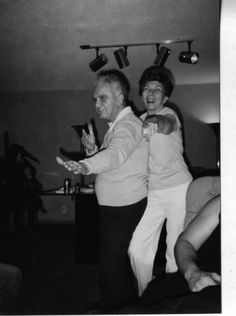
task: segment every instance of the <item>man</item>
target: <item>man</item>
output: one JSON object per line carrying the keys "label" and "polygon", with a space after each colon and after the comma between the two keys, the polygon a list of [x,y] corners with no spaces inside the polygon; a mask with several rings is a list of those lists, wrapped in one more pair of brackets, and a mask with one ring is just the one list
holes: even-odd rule
{"label": "man", "polygon": [[153,279],[153,266],[162,227],[166,219],[166,229],[167,233],[166,242],[167,246],[166,255],[166,273],[178,271],[174,255],[174,246],[176,241],[184,226],[184,220],[186,211],[185,206],[186,191],[192,179],[184,160],[182,142],[181,125],[176,112],[167,106],[166,103],[172,92],[173,88],[173,84],[170,72],[163,68],[152,66],[144,71],[139,82],[139,91],[147,112],[140,117],[144,120],[143,127],[143,133],[149,142],[149,182],[148,203],[147,208],[142,218],[133,235],[129,249],[129,253],[133,270],[138,282],[139,294],[141,296],[147,285]]}
{"label": "man", "polygon": [[17,303],[20,287],[22,283],[22,274],[21,270],[17,267],[9,264],[1,263],[0,264],[0,314],[5,313],[9,314],[17,312],[16,311]]}
{"label": "man", "polygon": [[136,117],[127,103],[129,90],[129,83],[125,76],[118,70],[107,70],[99,73],[94,92],[95,106],[100,118],[108,121],[109,127],[100,150],[96,148],[93,130],[89,124],[89,134],[83,132],[82,141],[88,153],[92,156],[79,162],[69,161],[62,164],[69,170],[77,174],[97,174],[95,185],[95,190],[100,208],[100,281],[101,307],[118,307],[132,302],[138,298],[132,278],[132,271],[130,267],[127,252],[130,241],[134,230],[142,216],[146,206],[148,162],[148,144],[142,136],[142,121]]}

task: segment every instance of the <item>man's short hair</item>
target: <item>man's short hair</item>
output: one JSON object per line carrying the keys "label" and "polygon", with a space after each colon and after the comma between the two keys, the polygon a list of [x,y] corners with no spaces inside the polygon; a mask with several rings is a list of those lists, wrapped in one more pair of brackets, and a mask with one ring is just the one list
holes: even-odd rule
{"label": "man's short hair", "polygon": [[118,83],[121,89],[121,91],[124,97],[124,102],[126,103],[128,99],[128,97],[130,90],[130,85],[128,80],[126,76],[120,71],[116,69],[111,69],[109,70],[103,70],[98,73],[97,78],[99,79],[103,79],[105,83],[106,82],[110,84],[115,82]]}
{"label": "man's short hair", "polygon": [[165,96],[170,97],[174,87],[174,78],[171,72],[166,68],[162,67],[158,67],[154,65],[150,67],[146,69],[145,69],[139,81],[139,94],[141,97],[143,90],[144,86],[149,82],[152,81],[156,81],[160,82],[163,86],[165,91]]}

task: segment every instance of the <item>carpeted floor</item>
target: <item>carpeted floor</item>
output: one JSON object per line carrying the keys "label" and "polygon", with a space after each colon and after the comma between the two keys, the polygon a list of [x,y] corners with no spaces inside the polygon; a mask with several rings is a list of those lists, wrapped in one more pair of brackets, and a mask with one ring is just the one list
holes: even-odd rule
{"label": "carpeted floor", "polygon": [[[97,258],[97,253],[91,256],[91,250],[87,247],[93,245],[92,240],[86,240],[87,244],[84,249],[82,257],[83,259],[82,264],[78,264],[78,252],[75,253],[76,246],[75,229],[73,224],[36,224],[30,228],[16,232],[0,232],[0,262],[10,263],[19,266],[23,272],[23,283],[20,294],[17,314],[21,315],[70,314],[84,314],[88,309],[99,301],[99,288],[98,284],[99,272],[99,267],[97,263],[87,264],[84,258],[84,254],[90,258],[90,262],[94,262],[94,258]],[[160,266],[164,267],[164,261],[165,245],[164,241],[157,254],[160,259]],[[97,248],[96,244],[92,252]],[[156,267],[161,270],[164,268]],[[165,232],[161,235],[165,236]]]}
{"label": "carpeted floor", "polygon": [[15,264],[21,268],[24,274],[24,280],[20,295],[18,315],[37,314],[83,314],[89,306],[97,302],[99,298],[98,277],[98,265],[94,264],[79,264],[75,262],[74,228],[72,224],[68,224],[44,225],[40,224],[34,226],[31,230],[15,233],[11,232],[5,235],[1,242],[1,253],[0,257],[1,261]]}
{"label": "carpeted floor", "polygon": [[[14,264],[20,267],[23,272],[23,284],[20,293],[17,315],[54,315],[85,314],[88,309],[99,301],[99,288],[98,284],[99,274],[99,268],[98,264],[82,264],[76,263],[75,256],[75,234],[73,224],[60,224],[48,225],[38,224],[29,229],[18,232],[0,232],[0,262],[4,262]],[[167,303],[166,301],[160,302],[153,306],[145,305],[141,310],[139,306],[128,306],[117,314],[154,314],[173,313],[179,313],[178,305],[181,301],[172,299]],[[156,262],[154,272],[161,282],[165,263],[164,257],[165,249],[165,231],[164,229],[160,242],[161,246],[157,252],[158,262]],[[199,302],[197,297],[197,307],[193,307],[191,295],[187,297],[187,308],[191,307],[190,310],[201,310],[205,313],[205,302],[209,306],[208,298],[203,296],[204,301]],[[184,296],[179,310],[186,310],[185,305]],[[219,294],[216,303],[220,304]],[[217,307],[216,313],[221,309]],[[85,245],[84,250],[88,250]],[[212,307],[215,308],[215,302]]]}

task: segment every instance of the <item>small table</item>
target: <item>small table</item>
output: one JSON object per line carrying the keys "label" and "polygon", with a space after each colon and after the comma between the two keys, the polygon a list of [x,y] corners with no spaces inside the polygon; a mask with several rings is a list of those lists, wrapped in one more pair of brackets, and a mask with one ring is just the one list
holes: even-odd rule
{"label": "small table", "polygon": [[77,193],[74,192],[69,194],[58,193],[54,190],[42,191],[41,194],[43,196],[71,196],[74,200],[74,210],[75,218],[74,216],[75,238],[75,263],[94,264],[98,264],[99,260],[99,208],[96,196],[94,191],[86,191],[84,192],[81,190]]}
{"label": "small table", "polygon": [[99,208],[97,200],[95,193],[83,193],[81,192],[75,196],[75,257],[76,263],[98,264],[99,260]]}

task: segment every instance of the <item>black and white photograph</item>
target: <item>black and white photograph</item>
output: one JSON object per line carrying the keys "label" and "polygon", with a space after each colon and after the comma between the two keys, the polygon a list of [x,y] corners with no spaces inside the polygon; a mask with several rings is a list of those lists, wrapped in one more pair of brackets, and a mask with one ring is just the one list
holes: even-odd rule
{"label": "black and white photograph", "polygon": [[236,289],[235,285],[236,243],[234,198],[235,194],[236,124],[236,5],[233,0],[0,0],[0,315],[54,315],[167,314],[234,314]]}

